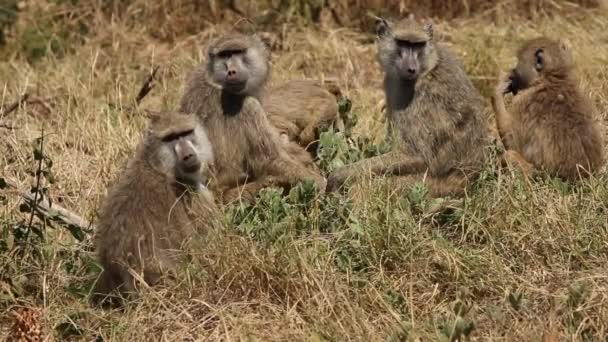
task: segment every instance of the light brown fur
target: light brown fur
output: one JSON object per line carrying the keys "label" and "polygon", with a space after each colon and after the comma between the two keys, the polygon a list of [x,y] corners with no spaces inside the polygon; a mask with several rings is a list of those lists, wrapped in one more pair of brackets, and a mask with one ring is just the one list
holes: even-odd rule
{"label": "light brown fur", "polygon": [[[133,293],[141,285],[133,274],[137,274],[150,286],[156,284],[163,275],[174,273],[183,257],[183,248],[192,240],[200,241],[208,230],[216,225],[219,216],[211,192],[204,187],[201,172],[212,159],[212,152],[204,132],[194,116],[176,113],[154,113],[144,139],[110,191],[100,211],[96,241],[96,248],[103,270],[96,284],[93,300],[102,300],[116,289],[119,294]],[[194,129],[194,133],[188,137],[195,145],[191,160],[195,166],[188,164],[184,172],[177,170],[182,167],[182,160],[174,157],[166,137]],[[185,184],[178,177],[185,172],[190,173]]]}
{"label": "light brown fur", "polygon": [[[385,72],[384,82],[390,134],[394,134],[393,148],[390,152],[339,169],[328,179],[328,188],[335,189],[349,179],[368,173],[394,176],[410,185],[414,180],[427,182],[430,196],[461,195],[483,166],[485,162],[485,148],[490,142],[488,129],[483,109],[483,100],[466,75],[461,64],[448,49],[433,42],[431,27],[421,25],[407,18],[394,26],[384,21],[379,24],[378,58]],[[400,59],[407,57],[409,52],[410,60]],[[411,50],[401,52],[400,49]]]}
{"label": "light brown fur", "polygon": [[290,141],[295,141],[305,148],[318,139],[320,131],[328,128],[334,123],[338,126],[342,126],[338,111],[337,98],[325,88],[319,81],[311,80],[292,80],[267,89],[262,98],[262,105],[267,112],[271,124],[277,128],[280,134],[286,134]]}
{"label": "light brown fur", "polygon": [[[188,81],[181,103],[181,110],[197,115],[207,130],[214,149],[215,157],[211,187],[216,193],[221,195],[225,203],[241,198],[250,199],[263,187],[273,185],[288,188],[303,180],[311,180],[315,182],[319,190],[324,191],[326,181],[317,171],[310,167],[312,160],[304,155],[305,151],[295,144],[281,140],[277,131],[270,123],[259,99],[269,74],[268,53],[257,37],[233,34],[218,39],[210,45],[210,59],[194,70]],[[241,81],[235,89],[227,80],[232,76]],[[231,54],[225,51],[238,51]]]}
{"label": "light brown fur", "polygon": [[[592,101],[579,89],[578,82],[574,74],[574,66],[571,51],[565,43],[544,37],[527,41],[518,52],[518,64],[508,77],[503,77],[497,87],[492,100],[499,132],[508,153],[504,159],[508,163],[516,166],[528,175],[541,171],[568,180],[573,181],[597,171],[604,164],[603,149],[604,142]],[[512,91],[516,94],[508,111],[505,106],[503,94]]]}

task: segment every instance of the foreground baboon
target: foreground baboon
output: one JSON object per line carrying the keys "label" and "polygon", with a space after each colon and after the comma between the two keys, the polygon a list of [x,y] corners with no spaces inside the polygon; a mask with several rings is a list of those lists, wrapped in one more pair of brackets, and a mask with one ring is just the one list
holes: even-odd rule
{"label": "foreground baboon", "polygon": [[483,110],[483,99],[467,77],[461,64],[448,49],[435,43],[431,24],[421,25],[410,19],[406,19],[394,24],[380,19],[377,27],[378,39],[378,59],[385,73],[384,85],[390,134],[394,136],[392,150],[385,154],[342,167],[333,173],[328,180],[328,189],[336,189],[349,178],[367,173],[397,176],[405,183],[410,183],[414,180],[425,181],[428,185],[430,195],[434,197],[448,195],[461,195],[469,183],[481,169],[485,161],[485,147],[489,144],[488,127]]}
{"label": "foreground baboon", "polygon": [[[579,88],[577,79],[574,74],[574,65],[572,53],[564,42],[543,37],[527,41],[517,53],[518,64],[511,72],[500,80],[492,100],[499,132],[507,151],[505,156],[508,162],[514,163],[526,173],[543,170],[552,175],[568,180],[575,180],[599,169],[604,164],[603,151],[603,140],[593,103]],[[505,107],[503,95],[511,92],[514,96],[509,112]]]}
{"label": "foreground baboon", "polygon": [[338,110],[337,98],[322,85],[320,81],[310,80],[292,80],[267,89],[261,99],[262,106],[267,113],[271,124],[278,129],[281,135],[286,135],[290,141],[295,141],[306,149],[314,141],[318,139],[320,131],[326,129],[335,124],[338,129],[343,127]]}
{"label": "foreground baboon", "polygon": [[202,176],[204,170],[214,157],[207,135],[195,116],[168,112],[148,112],[149,124],[143,140],[110,191],[100,211],[96,241],[96,248],[103,270],[97,282],[93,298],[96,302],[116,290],[120,295],[134,292],[139,284],[137,278],[143,279],[148,285],[155,285],[163,275],[174,273],[183,255],[183,249],[190,240],[204,237],[205,232],[216,224],[219,216],[211,193],[205,186]]}
{"label": "foreground baboon", "polygon": [[217,193],[222,195],[224,202],[229,202],[239,197],[249,199],[261,188],[270,185],[289,187],[300,181],[309,179],[315,182],[319,190],[324,191],[325,179],[316,171],[308,167],[299,159],[289,154],[289,149],[301,148],[294,144],[290,145],[280,139],[278,132],[271,126],[259,100],[269,74],[268,53],[263,44],[257,37],[238,34],[232,34],[217,39],[211,43],[208,52],[208,60],[194,71],[187,83],[186,89],[181,101],[181,110],[198,116],[207,131],[214,150],[215,159],[210,187]]}

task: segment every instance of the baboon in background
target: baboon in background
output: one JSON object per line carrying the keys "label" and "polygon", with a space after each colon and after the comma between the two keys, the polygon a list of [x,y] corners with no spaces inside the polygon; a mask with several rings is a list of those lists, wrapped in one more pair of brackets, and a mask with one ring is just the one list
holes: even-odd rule
{"label": "baboon in background", "polygon": [[296,156],[290,154],[290,149],[301,148],[294,144],[287,144],[280,138],[277,130],[271,125],[259,100],[269,75],[268,51],[258,37],[239,34],[232,34],[217,39],[211,43],[208,52],[208,60],[194,70],[187,83],[185,92],[181,100],[181,111],[196,114],[208,132],[214,150],[215,158],[210,186],[216,193],[221,194],[225,203],[239,198],[250,199],[263,187],[273,185],[287,188],[303,180],[313,180],[320,191],[324,191],[326,183],[325,179],[313,169],[308,167]]}
{"label": "baboon in background", "polygon": [[267,113],[271,124],[278,129],[281,135],[286,135],[290,141],[295,141],[305,148],[318,139],[320,130],[328,128],[334,123],[339,129],[343,129],[343,124],[339,115],[336,95],[327,90],[319,81],[311,80],[292,80],[267,89],[261,99],[262,106]]}
{"label": "baboon in background", "polygon": [[386,154],[364,160],[338,169],[328,179],[328,189],[336,189],[349,178],[366,173],[402,176],[391,180],[398,182],[400,178],[406,185],[415,179],[427,182],[430,196],[462,195],[469,182],[474,179],[485,163],[485,147],[490,143],[488,126],[484,113],[483,99],[465,73],[462,65],[448,49],[434,42],[432,24],[422,25],[411,19],[405,19],[394,25],[382,19],[377,24],[378,44],[378,59],[385,73],[384,86],[389,124],[389,134],[394,134],[392,150]]}
{"label": "baboon in background", "polygon": [[[563,42],[543,37],[526,41],[517,53],[518,64],[509,74],[501,78],[492,100],[499,133],[507,151],[505,157],[506,161],[516,164],[526,173],[543,170],[551,175],[560,177],[566,180],[576,180],[598,170],[604,164],[602,132],[595,116],[596,112],[592,102],[579,88],[577,79],[574,74],[574,63],[572,54],[568,46]],[[510,110],[506,109],[503,97],[507,92],[514,95]]]}
{"label": "baboon in background", "polygon": [[203,238],[207,230],[218,224],[219,213],[209,190],[205,187],[202,172],[213,159],[213,152],[205,131],[195,116],[169,112],[148,112],[149,124],[143,140],[110,191],[101,208],[96,239],[96,248],[103,270],[97,282],[93,299],[98,302],[115,290],[120,294],[133,293],[137,287],[137,282],[133,273],[137,274],[150,286],[156,284],[164,274],[173,274],[184,255],[182,248],[191,240]]}

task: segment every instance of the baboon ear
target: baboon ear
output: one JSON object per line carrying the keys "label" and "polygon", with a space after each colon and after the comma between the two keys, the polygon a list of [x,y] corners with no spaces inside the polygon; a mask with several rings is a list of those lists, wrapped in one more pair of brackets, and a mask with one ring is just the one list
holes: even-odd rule
{"label": "baboon ear", "polygon": [[567,52],[571,52],[571,45],[570,41],[564,38],[560,38],[558,41],[559,46],[562,51]]}
{"label": "baboon ear", "polygon": [[389,34],[390,34],[391,28],[390,29],[390,24],[387,20],[383,18],[377,17],[376,20],[375,27],[376,35],[379,37],[383,37]]}
{"label": "baboon ear", "polygon": [[162,117],[162,113],[158,111],[148,110],[150,109],[144,109],[146,118],[152,122],[156,122],[157,121]]}
{"label": "baboon ear", "polygon": [[434,39],[433,38],[434,32],[433,27],[433,23],[431,22],[427,22],[424,26],[423,28],[424,30],[428,35],[430,40]]}

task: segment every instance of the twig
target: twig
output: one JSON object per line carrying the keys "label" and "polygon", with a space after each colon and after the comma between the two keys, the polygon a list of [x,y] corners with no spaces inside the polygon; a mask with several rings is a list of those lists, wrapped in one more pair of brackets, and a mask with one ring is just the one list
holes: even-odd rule
{"label": "twig", "polygon": [[37,97],[32,97],[30,96],[26,101],[26,103],[31,104],[37,104],[44,108],[44,109],[47,113],[47,115],[52,112],[52,108],[51,107],[47,102],[51,101],[52,97],[41,98]]}
{"label": "twig", "polygon": [[241,16],[245,16],[245,14],[238,8],[236,3],[235,0],[229,0],[227,3],[227,7],[235,13]]}
{"label": "twig", "polygon": [[[65,226],[75,226],[83,229],[94,229],[94,226],[88,221],[76,214],[56,204],[51,204],[47,199],[43,197],[40,199],[30,192],[21,192],[20,195],[25,201],[26,205],[32,209],[41,220],[49,220]],[[13,189],[17,189],[16,185],[6,180],[8,186]]]}
{"label": "twig", "polygon": [[41,219],[45,219],[67,226],[75,226],[81,228],[82,230],[89,229],[94,229],[93,225],[88,221],[66,209],[56,204],[51,205],[51,203],[45,198],[43,198],[36,204],[37,199],[35,194],[27,193],[22,193],[21,196],[25,199],[26,203],[37,215]]}
{"label": "twig", "polygon": [[136,103],[138,106],[145,96],[147,96],[154,86],[154,82],[156,79],[156,74],[161,66],[156,65],[153,69],[144,82],[136,98]]}
{"label": "twig", "polygon": [[0,121],[0,128],[4,128],[10,130],[14,130],[20,128],[11,123],[5,122]]}
{"label": "twig", "polygon": [[19,99],[5,108],[4,111],[0,112],[0,117],[2,117],[14,111],[25,102],[27,101],[30,95],[28,93],[24,93]]}
{"label": "twig", "polygon": [[40,191],[40,186],[42,175],[42,166],[44,158],[43,154],[44,132],[44,127],[41,131],[40,144],[40,152],[39,161],[36,173],[36,184],[33,199],[33,206],[31,206],[31,213],[29,221],[28,228],[26,235],[26,239],[27,238],[32,227],[34,215],[36,211],[36,207],[35,206],[38,202],[38,195]]}

